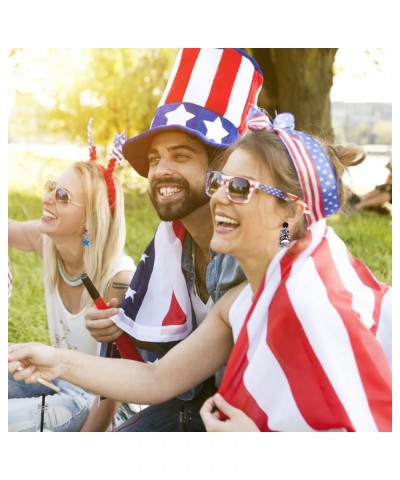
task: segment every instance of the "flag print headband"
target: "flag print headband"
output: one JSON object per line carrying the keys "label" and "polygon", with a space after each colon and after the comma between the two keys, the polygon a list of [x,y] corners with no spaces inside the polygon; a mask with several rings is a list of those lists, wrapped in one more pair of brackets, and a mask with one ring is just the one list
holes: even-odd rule
{"label": "flag print headband", "polygon": [[294,130],[295,120],[291,113],[282,113],[277,115],[273,122],[264,111],[256,107],[252,107],[247,118],[247,128],[252,131],[269,130],[277,134],[285,147],[295,167],[303,194],[303,199],[310,210],[305,215],[308,226],[337,212],[340,208],[337,179],[336,174],[331,161],[321,145],[313,138],[305,133]]}
{"label": "flag print headband", "polygon": [[[114,133],[114,141],[112,150],[109,157],[109,160],[107,169],[100,164],[96,163],[102,172],[107,186],[109,204],[111,213],[113,214],[115,210],[116,200],[116,192],[113,178],[113,174],[116,164],[120,164],[123,161],[122,146],[126,140],[126,132],[124,132],[119,135]],[[89,152],[91,161],[96,162],[97,158],[96,146],[93,143],[93,131],[92,133],[93,118],[90,118],[87,129]]]}

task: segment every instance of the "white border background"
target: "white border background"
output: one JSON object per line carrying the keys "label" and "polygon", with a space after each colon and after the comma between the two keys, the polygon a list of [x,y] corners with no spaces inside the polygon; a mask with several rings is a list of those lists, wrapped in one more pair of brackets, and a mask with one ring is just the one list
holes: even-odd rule
{"label": "white border background", "polygon": [[[16,47],[216,47],[366,47],[393,48],[393,62],[399,63],[393,44],[393,29],[399,28],[394,22],[393,2],[388,0],[284,0],[278,1],[252,0],[152,1],[114,0],[103,5],[91,0],[60,2],[22,0],[13,2],[2,2],[0,17],[3,44],[8,48],[1,50],[1,71],[6,72],[8,49]],[[392,456],[393,443],[398,429],[398,386],[395,380],[394,399],[394,434],[277,434],[267,435],[245,434],[190,434],[190,438],[171,434],[144,434],[129,437],[107,434],[41,436],[19,433],[8,433],[6,423],[5,388],[2,397],[1,434],[4,440],[0,472],[2,479],[6,467],[9,480],[56,476],[60,479],[111,478],[149,479],[158,478],[221,478],[246,480],[252,478],[325,480],[334,479],[389,479],[398,465],[398,453]],[[6,176],[1,174],[2,211],[1,248],[1,267],[4,279],[7,266],[5,235],[7,195]],[[1,150],[3,163],[7,157],[7,116],[1,116]],[[6,385],[6,343],[4,339],[1,375],[1,386]],[[393,150],[395,183],[399,156],[395,136]],[[4,307],[1,320],[2,338],[6,338],[7,311]],[[7,105],[6,81],[1,83],[1,105]],[[4,283],[0,305],[7,305]],[[400,362],[396,347],[393,353],[394,366]],[[394,343],[397,347],[398,331],[394,322]],[[398,67],[393,64],[394,80],[398,80]],[[397,274],[393,271],[393,286],[397,288]],[[393,215],[393,228],[397,227],[396,214]],[[400,265],[393,250],[394,265]],[[393,378],[397,380],[398,369],[394,368]],[[393,132],[398,120],[395,115]],[[397,116],[395,99],[393,111]]]}

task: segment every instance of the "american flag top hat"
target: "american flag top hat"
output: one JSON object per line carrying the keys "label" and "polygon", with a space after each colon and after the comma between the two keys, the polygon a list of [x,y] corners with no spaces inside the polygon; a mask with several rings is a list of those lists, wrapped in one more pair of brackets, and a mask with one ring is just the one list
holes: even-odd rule
{"label": "american flag top hat", "polygon": [[314,138],[302,132],[294,130],[295,122],[294,116],[290,113],[284,113],[278,114],[273,121],[261,110],[256,107],[251,106],[247,120],[247,126],[250,131],[257,131],[267,129],[275,132],[283,143],[295,167],[303,194],[303,199],[309,209],[305,215],[308,226],[337,212],[340,208],[337,176],[331,161],[321,144]]}
{"label": "american flag top hat", "polygon": [[246,120],[250,105],[256,103],[263,81],[263,75],[258,65],[252,57],[243,50],[219,48],[212,49],[202,48],[184,48],[179,51],[164,93],[159,103],[156,113],[149,130],[130,139],[123,146],[123,155],[140,175],[147,177],[149,167],[147,154],[153,136],[159,132],[170,130],[178,130],[194,135],[207,145],[218,147],[227,147],[239,139],[246,129]]}

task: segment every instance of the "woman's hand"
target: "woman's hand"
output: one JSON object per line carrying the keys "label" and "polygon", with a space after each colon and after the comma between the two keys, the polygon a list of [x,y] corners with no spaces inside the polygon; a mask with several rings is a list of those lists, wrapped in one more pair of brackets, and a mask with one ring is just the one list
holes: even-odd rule
{"label": "woman's hand", "polygon": [[[200,410],[200,414],[207,431],[212,432],[238,432],[247,431],[258,432],[259,430],[255,423],[241,410],[234,407],[224,400],[224,398],[219,394],[217,392],[214,396],[205,401]],[[216,409],[220,410],[228,418],[225,420],[221,420],[218,412]]]}
{"label": "woman's hand", "polygon": [[36,383],[39,378],[49,381],[62,376],[61,350],[38,343],[31,342],[23,344],[13,344],[9,345],[8,356],[8,371],[13,374],[15,380],[19,381],[23,380],[28,384]]}

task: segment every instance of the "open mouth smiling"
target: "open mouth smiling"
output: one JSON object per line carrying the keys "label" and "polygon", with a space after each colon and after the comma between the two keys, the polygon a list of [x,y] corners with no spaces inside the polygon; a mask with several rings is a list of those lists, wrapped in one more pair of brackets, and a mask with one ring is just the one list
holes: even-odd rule
{"label": "open mouth smiling", "polygon": [[158,189],[159,195],[162,197],[169,197],[178,193],[181,192],[182,189],[178,187],[162,187]]}
{"label": "open mouth smiling", "polygon": [[44,209],[42,214],[42,218],[54,219],[58,218],[54,214]]}
{"label": "open mouth smiling", "polygon": [[231,231],[236,229],[240,224],[238,221],[232,218],[222,215],[216,214],[215,217],[215,222],[217,229],[221,229],[227,231]]}

